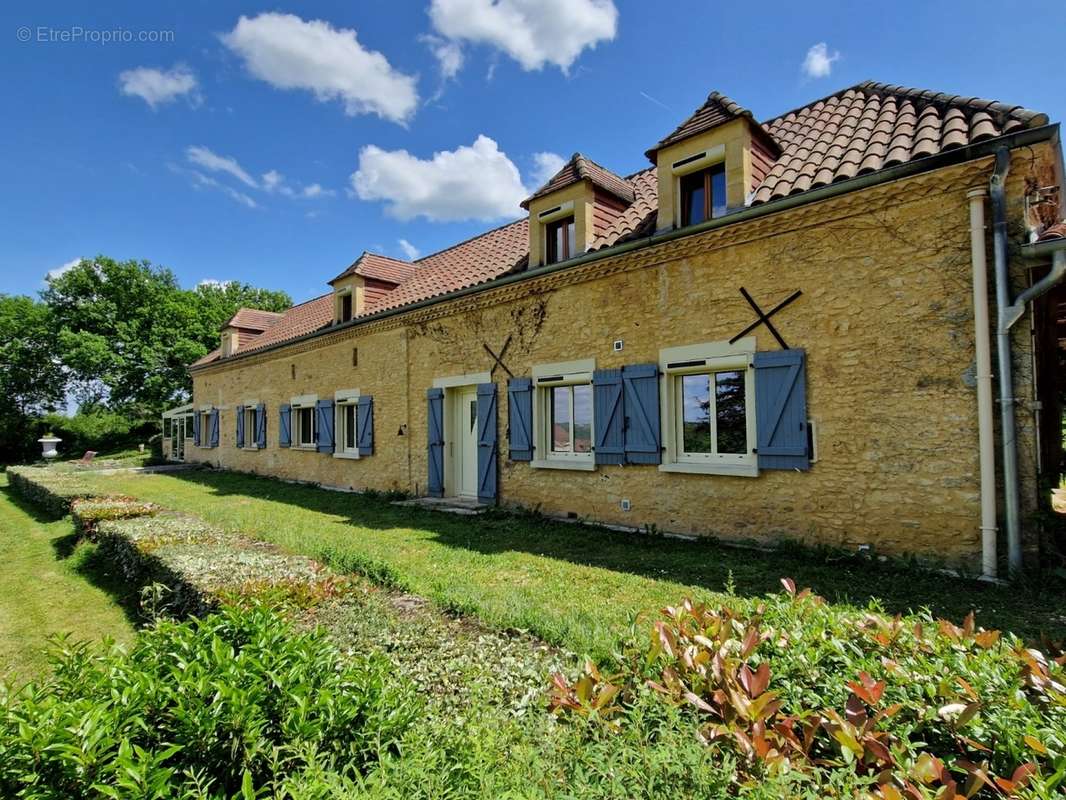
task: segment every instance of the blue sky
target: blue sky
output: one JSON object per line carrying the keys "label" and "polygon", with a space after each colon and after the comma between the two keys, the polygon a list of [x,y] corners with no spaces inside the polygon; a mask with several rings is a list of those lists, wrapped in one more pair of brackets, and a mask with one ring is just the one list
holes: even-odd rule
{"label": "blue sky", "polygon": [[217,2],[147,3],[6,3],[0,13],[2,93],[8,119],[0,129],[0,292],[33,294],[48,272],[84,255],[146,259],[172,268],[186,287],[204,280],[238,280],[287,291],[299,302],[324,292],[328,281],[365,249],[396,256],[432,252],[517,216],[516,201],[562,158],[578,150],[624,175],[646,167],[644,151],[718,88],[764,119],[866,79],[992,98],[1045,111],[1056,122],[1066,116],[1060,52],[1066,27],[1059,2],[1029,2],[1025,14],[1005,13],[1002,3],[892,3],[870,16],[852,3],[762,4],[756,16],[747,3],[675,2],[657,19],[648,3],[604,0],[404,0],[273,5]]}

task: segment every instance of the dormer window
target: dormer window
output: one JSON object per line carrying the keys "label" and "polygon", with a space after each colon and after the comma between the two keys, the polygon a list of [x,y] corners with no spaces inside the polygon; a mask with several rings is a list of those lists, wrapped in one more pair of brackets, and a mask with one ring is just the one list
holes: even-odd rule
{"label": "dormer window", "polygon": [[350,291],[340,295],[340,301],[339,322],[347,322],[352,319],[353,303],[352,293]]}
{"label": "dormer window", "polygon": [[686,226],[695,224],[724,215],[727,209],[726,194],[726,177],[724,164],[719,164],[712,167],[681,176],[679,182],[681,209],[681,225]]}
{"label": "dormer window", "polygon": [[565,261],[577,254],[575,217],[571,215],[546,224],[546,263],[550,264]]}

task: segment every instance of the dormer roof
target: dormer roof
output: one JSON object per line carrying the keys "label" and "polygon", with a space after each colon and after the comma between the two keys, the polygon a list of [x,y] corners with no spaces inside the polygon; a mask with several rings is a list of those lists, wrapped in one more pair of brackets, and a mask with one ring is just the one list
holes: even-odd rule
{"label": "dormer roof", "polygon": [[242,331],[262,333],[278,322],[285,314],[241,307],[220,329],[235,328]]}
{"label": "dormer roof", "polygon": [[613,195],[628,204],[633,202],[635,197],[633,189],[628,181],[579,153],[574,153],[570,159],[560,170],[532,195],[520,204],[523,209],[528,209],[530,204],[537,199],[576,183],[587,180],[597,187]]}
{"label": "dormer roof", "polygon": [[412,277],[417,268],[413,263],[382,255],[364,251],[361,256],[340,274],[330,281],[330,286],[343,278],[354,274],[360,276],[398,285]]}
{"label": "dormer roof", "polygon": [[712,91],[703,104],[671,133],[644,153],[652,163],[656,163],[657,153],[661,149],[737,119],[745,119],[770,142],[777,145],[755,119],[751,111],[743,107],[727,96],[717,91]]}

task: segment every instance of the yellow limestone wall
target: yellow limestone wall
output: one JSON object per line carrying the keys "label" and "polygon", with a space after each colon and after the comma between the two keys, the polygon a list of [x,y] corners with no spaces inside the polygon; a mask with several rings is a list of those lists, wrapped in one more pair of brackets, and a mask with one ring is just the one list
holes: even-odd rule
{"label": "yellow limestone wall", "polygon": [[[498,368],[501,502],[630,526],[764,543],[788,539],[852,548],[867,543],[879,551],[975,566],[979,556],[979,493],[967,189],[986,184],[990,158],[663,244],[345,330],[286,348],[198,370],[194,374],[195,403],[221,407],[221,447],[190,450],[190,456],[234,469],[345,487],[426,491],[426,389],[439,377],[487,371],[494,365],[483,344],[498,352],[509,334],[513,339],[504,362],[516,376],[529,376],[533,364],[594,357],[597,369],[658,360],[659,348],[729,339],[754,320],[738,289],[743,285],[766,310],[799,288],[804,295],[773,319],[790,346],[806,348],[808,413],[817,425],[818,460],[808,472],[763,471],[758,478],[662,473],[653,466],[602,466],[591,472],[539,469],[507,460],[506,376]],[[321,398],[350,387],[375,397],[375,455],[356,461],[278,447],[278,406],[297,394],[317,393]],[[1016,335],[1023,507],[1031,510],[1036,498],[1028,327],[1019,323]],[[233,407],[249,399],[267,403],[268,448],[260,452],[236,451]],[[1014,158],[1009,193],[1016,199],[1033,164],[1027,156]],[[764,327],[756,330],[759,350],[779,349]],[[622,353],[611,351],[616,339],[625,341]],[[358,367],[352,367],[352,347],[358,347]],[[621,512],[621,499],[631,501],[631,512]]]}

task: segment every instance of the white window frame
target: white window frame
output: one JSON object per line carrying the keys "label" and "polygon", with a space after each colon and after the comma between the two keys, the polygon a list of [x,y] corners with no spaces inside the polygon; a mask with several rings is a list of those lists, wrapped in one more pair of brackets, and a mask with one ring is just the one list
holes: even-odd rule
{"label": "white window frame", "polygon": [[242,449],[256,451],[260,449],[257,442],[256,429],[256,410],[259,404],[259,400],[250,400],[243,403],[244,424],[244,444]]}
{"label": "white window frame", "polygon": [[[756,446],[756,414],[754,369],[755,337],[747,337],[731,345],[727,342],[715,342],[669,348],[660,351],[660,368],[664,377],[660,384],[661,418],[664,450],[663,461],[659,466],[659,471],[756,477],[758,473]],[[688,454],[683,451],[683,400],[681,382],[684,376],[710,374],[725,371],[743,371],[745,382],[745,415],[748,452],[744,454]]]}
{"label": "white window frame", "polygon": [[[211,425],[210,421],[212,412],[216,408],[211,405],[202,405],[198,412],[200,419],[200,442],[197,446],[204,449],[214,449],[210,443],[211,439],[210,432]],[[221,420],[220,422],[220,441],[221,439]]]}
{"label": "white window frame", "polygon": [[[573,452],[567,453],[555,452],[551,449],[552,439],[551,422],[552,418],[550,397],[552,389],[563,386],[591,385],[596,362],[592,359],[538,365],[533,367],[533,414],[534,458],[530,465],[534,468],[561,469],[584,471],[595,471],[594,452],[581,453]],[[590,433],[594,440],[595,422],[593,410]],[[571,419],[573,422],[573,403],[571,398]],[[553,379],[543,383],[544,379]]]}
{"label": "white window frame", "polygon": [[[317,452],[317,409],[318,395],[304,395],[290,398],[290,448],[295,450],[311,452]],[[302,430],[299,409],[311,408],[311,444],[301,444],[301,436]]]}
{"label": "white window frame", "polygon": [[358,410],[353,411],[353,425],[355,429],[354,446],[351,450],[346,447],[346,435],[347,431],[346,410],[350,408],[357,409],[360,393],[358,389],[337,390],[334,395],[334,408],[335,416],[334,425],[335,439],[334,458],[351,459],[359,459],[358,434]]}
{"label": "white window frame", "polygon": [[[689,227],[683,224],[682,213],[681,180],[684,176],[711,168],[720,164],[725,165],[726,155],[724,144],[719,144],[699,154],[694,153],[687,156],[681,156],[673,162],[670,167],[672,179],[672,189],[674,197],[674,224],[675,228]],[[728,167],[725,166],[727,186],[729,175]]]}

